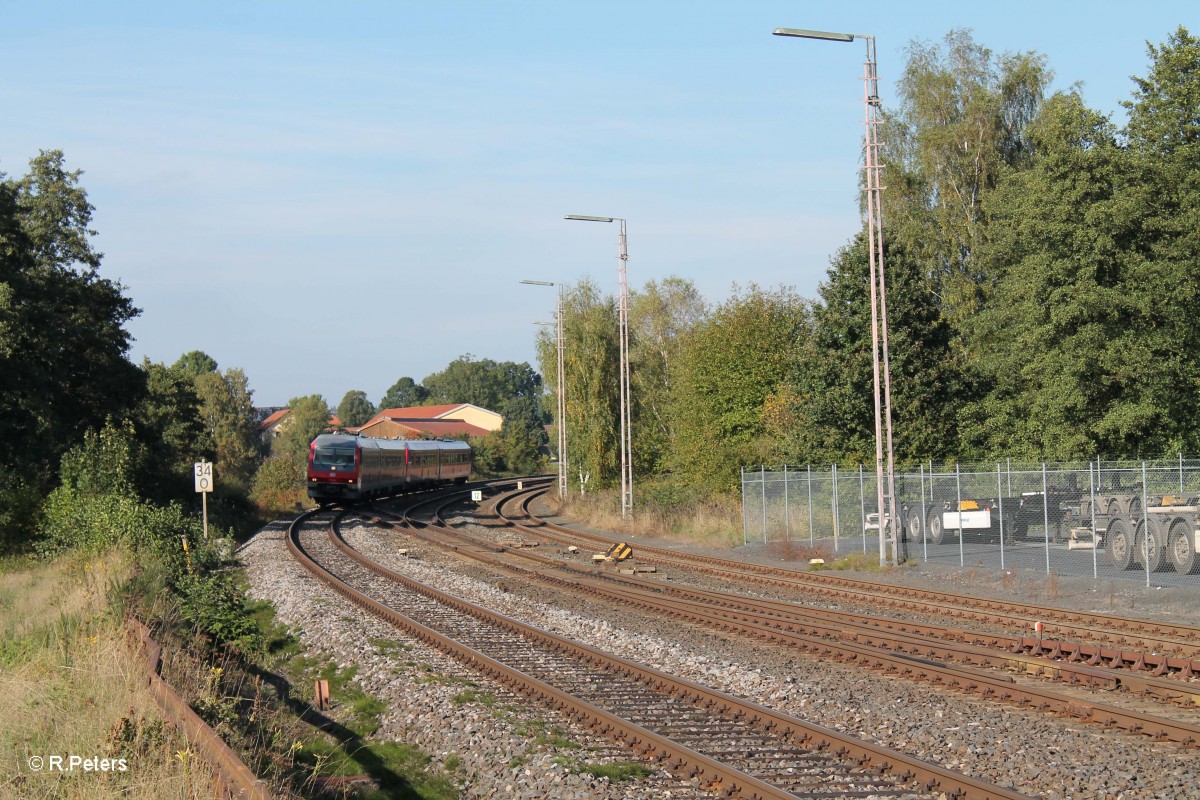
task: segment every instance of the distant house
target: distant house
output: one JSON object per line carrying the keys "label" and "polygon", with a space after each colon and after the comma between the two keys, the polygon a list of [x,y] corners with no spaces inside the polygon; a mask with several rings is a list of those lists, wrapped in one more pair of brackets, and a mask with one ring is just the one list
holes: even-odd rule
{"label": "distant house", "polygon": [[[472,436],[480,436],[500,430],[504,419],[499,413],[470,404],[424,406],[386,409],[380,411],[358,430],[364,434],[381,438],[413,438],[411,437],[381,437],[376,433],[367,432],[386,419],[407,426],[417,421],[432,422],[455,422],[483,432],[476,433],[463,429],[459,433],[468,433]],[[444,435],[454,435],[447,432],[434,436],[438,438]]]}
{"label": "distant house", "polygon": [[258,423],[258,432],[263,443],[269,445],[273,443],[279,436],[286,427],[286,419],[291,410],[285,407],[272,412]]}
{"label": "distant house", "polygon": [[[289,416],[291,409],[284,407],[273,411],[258,423],[258,432],[263,443],[269,446],[278,438],[287,427],[290,421]],[[342,428],[340,419],[335,415],[330,417],[329,426],[332,430]]]}
{"label": "distant house", "polygon": [[256,425],[261,423],[269,417],[277,412],[288,409],[286,406],[265,406],[263,407],[255,407],[253,410]]}
{"label": "distant house", "polygon": [[393,418],[389,417],[381,418],[377,417],[357,429],[359,435],[385,439],[429,439],[456,438],[465,435],[471,437],[482,437],[488,435],[490,431],[457,419],[442,420]]}

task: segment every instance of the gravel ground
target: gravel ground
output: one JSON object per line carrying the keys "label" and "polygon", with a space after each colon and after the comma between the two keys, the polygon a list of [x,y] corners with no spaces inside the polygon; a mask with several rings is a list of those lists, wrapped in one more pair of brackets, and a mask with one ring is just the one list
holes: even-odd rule
{"label": "gravel ground", "polygon": [[[842,577],[921,588],[1119,616],[1200,625],[1200,576],[1195,576],[1196,586],[1145,586],[1138,575],[1131,573],[1122,580],[1061,575],[1049,576],[1040,571],[1003,570],[975,565],[963,567],[923,562],[914,566],[880,572],[859,572],[844,570],[832,573]],[[758,544],[723,549],[700,547],[660,538],[621,535],[635,547],[639,544],[668,548],[754,563],[805,569],[808,561],[803,542]],[[556,518],[552,504],[543,498],[535,501],[531,510],[549,521],[589,531],[567,519]],[[492,531],[489,536],[503,535]]]}
{"label": "gravel ground", "polygon": [[[492,575],[398,532],[364,526],[346,528],[347,539],[371,558],[437,587],[542,627],[795,715],[1033,795],[1051,798],[1200,798],[1200,756],[1197,752],[1076,724],[880,676],[614,608]],[[280,530],[266,529],[241,551],[255,594],[275,601],[282,620],[297,628],[308,647],[326,649],[338,663],[359,663],[363,687],[390,703],[383,733],[415,743],[443,761],[453,753],[463,760],[458,774],[466,797],[696,797],[699,793],[664,776],[613,785],[562,769],[563,750],[530,741],[531,721],[547,721],[601,757],[624,757],[547,714],[519,706],[494,687],[495,707],[452,701],[468,676],[453,662],[417,644],[397,655],[370,643],[372,639],[400,639],[394,631],[362,615],[301,571],[285,553]],[[946,589],[946,575],[907,570],[902,581],[926,580]],[[491,538],[502,534],[461,517],[455,525]],[[396,557],[400,547],[411,548],[417,558]],[[1012,591],[1002,578],[993,591]],[[565,758],[579,758],[580,750],[568,750]],[[1047,601],[1074,597],[1068,592]]]}
{"label": "gravel ground", "polygon": [[381,621],[362,612],[305,571],[286,551],[284,526],[277,524],[265,528],[238,550],[254,595],[275,603],[279,621],[290,625],[310,652],[322,654],[342,667],[358,664],[357,682],[364,690],[388,703],[377,739],[404,741],[422,749],[454,778],[463,798],[512,798],[518,800],[553,797],[565,800],[633,800],[637,798],[708,800],[714,796],[656,769],[651,777],[613,783],[578,770],[573,765],[579,762],[595,764],[635,760],[626,751],[581,729],[553,712],[532,707],[500,686],[479,677],[442,653],[405,637]]}

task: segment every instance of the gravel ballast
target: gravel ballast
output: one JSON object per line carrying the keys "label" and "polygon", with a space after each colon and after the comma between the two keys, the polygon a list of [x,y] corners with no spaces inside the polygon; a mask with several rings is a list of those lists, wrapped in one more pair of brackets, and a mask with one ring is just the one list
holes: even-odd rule
{"label": "gravel ballast", "polygon": [[[496,576],[394,530],[349,522],[342,527],[348,541],[367,556],[423,582],[534,625],[794,715],[1026,793],[1051,798],[1200,798],[1200,757],[1196,752],[902,681],[660,619],[650,618],[567,593]],[[389,704],[380,735],[407,741],[426,750],[437,762],[460,761],[454,773],[466,797],[701,797],[705,794],[660,772],[649,778],[615,784],[573,771],[564,762],[629,759],[626,754],[543,711],[530,708],[425,646],[409,642],[382,622],[366,616],[303,571],[285,552],[282,529],[272,526],[261,532],[240,550],[254,594],[276,603],[280,620],[292,626],[309,649],[325,651],[338,664],[357,664],[360,685]],[[491,705],[460,699],[468,680],[495,698]],[[459,518],[455,527],[487,535],[468,518]],[[402,558],[395,553],[407,547],[418,557]],[[398,641],[402,647],[379,647],[380,641]],[[555,746],[567,740],[583,747]]]}

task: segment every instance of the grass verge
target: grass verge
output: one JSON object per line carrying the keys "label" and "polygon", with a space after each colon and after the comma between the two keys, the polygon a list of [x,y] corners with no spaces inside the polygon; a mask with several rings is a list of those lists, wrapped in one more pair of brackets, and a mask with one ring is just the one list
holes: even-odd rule
{"label": "grass verge", "polygon": [[[0,563],[0,720],[0,752],[6,762],[0,770],[0,796],[7,798],[60,798],[64,800],[101,800],[142,797],[188,800],[212,797],[212,781],[206,767],[200,766],[184,738],[168,726],[147,688],[144,664],[137,645],[128,641],[119,611],[111,592],[129,573],[130,559],[116,552],[100,557],[64,556],[50,562],[8,559]],[[82,763],[67,771],[71,756],[95,760],[90,771]],[[51,757],[65,758],[63,771],[53,769]]]}

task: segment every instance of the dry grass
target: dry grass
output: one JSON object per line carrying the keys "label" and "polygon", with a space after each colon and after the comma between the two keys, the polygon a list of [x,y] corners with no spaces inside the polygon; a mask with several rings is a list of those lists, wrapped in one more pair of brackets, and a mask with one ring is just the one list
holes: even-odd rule
{"label": "dry grass", "polygon": [[731,548],[742,544],[742,520],[740,508],[732,502],[708,501],[684,510],[665,511],[654,507],[636,505],[629,519],[622,519],[616,496],[610,493],[571,497],[564,513],[586,526],[620,534],[669,539],[700,546],[719,548]]}
{"label": "dry grass", "polygon": [[768,555],[775,560],[786,561],[809,561],[813,559],[821,559],[828,563],[832,561],[832,550],[827,546],[811,546],[804,542],[793,540],[776,540],[767,543],[766,548]]}
{"label": "dry grass", "polygon": [[[154,797],[175,800],[212,797],[211,777],[183,738],[165,724],[145,685],[144,663],[107,599],[108,590],[130,571],[128,563],[118,555],[89,560],[69,556],[47,564],[10,562],[0,566],[0,720],[0,751],[5,762],[0,770],[0,796],[7,798],[61,798],[65,800]],[[83,771],[81,766],[70,772],[34,771],[29,764],[30,757],[73,756],[89,759],[126,759],[126,772]]]}
{"label": "dry grass", "polygon": [[289,516],[293,516],[303,509],[312,506],[312,501],[308,496],[305,488],[290,491],[276,490],[256,493],[252,499],[263,518],[275,518]]}
{"label": "dry grass", "polygon": [[1055,599],[1059,598],[1061,593],[1058,581],[1058,574],[1051,572],[1046,576],[1043,590],[1044,596],[1048,599]]}

